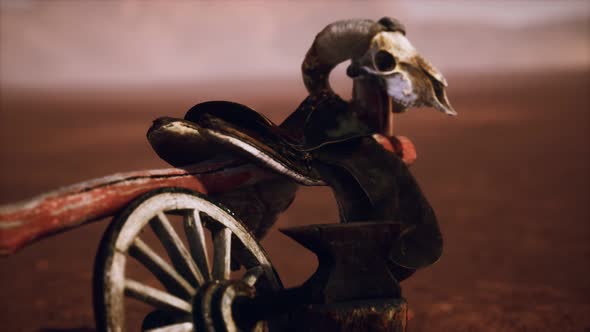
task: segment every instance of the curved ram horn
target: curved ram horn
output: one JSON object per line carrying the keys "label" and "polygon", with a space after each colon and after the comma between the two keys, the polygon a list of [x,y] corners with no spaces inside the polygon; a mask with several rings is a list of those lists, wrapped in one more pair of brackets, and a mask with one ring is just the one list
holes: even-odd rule
{"label": "curved ram horn", "polygon": [[332,92],[329,82],[329,77],[330,71],[340,63],[349,59],[362,56],[370,46],[371,40],[377,33],[386,29],[384,26],[371,20],[357,20],[346,20],[333,23],[325,27],[316,37],[306,56],[302,65],[302,72],[305,86],[310,94],[316,94],[325,91]]}

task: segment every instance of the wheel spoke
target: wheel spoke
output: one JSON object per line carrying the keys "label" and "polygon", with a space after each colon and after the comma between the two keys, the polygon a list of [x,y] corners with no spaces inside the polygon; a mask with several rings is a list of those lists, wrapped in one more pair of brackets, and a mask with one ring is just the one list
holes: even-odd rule
{"label": "wheel spoke", "polygon": [[146,330],[145,332],[192,332],[194,331],[193,326],[193,324],[189,322],[185,322],[183,323],[179,323],[171,325],[160,327],[153,329]]}
{"label": "wheel spoke", "polygon": [[[138,301],[153,308],[152,313],[145,318],[141,326],[148,332],[189,332],[196,328],[192,319],[202,320],[212,326],[218,318],[211,305],[218,302],[228,302],[232,295],[224,280],[230,279],[232,258],[246,267],[240,284],[244,287],[256,287],[263,289],[279,290],[281,285],[266,254],[257,241],[231,212],[219,206],[205,196],[172,188],[163,188],[146,194],[129,205],[115,218],[113,227],[101,242],[100,253],[95,265],[98,274],[94,290],[96,318],[98,329],[116,331],[137,330],[137,326],[126,326],[125,312],[131,301]],[[128,266],[130,256],[159,280],[162,286],[135,279],[128,273],[135,272],[134,266]],[[167,254],[158,249],[158,244],[147,243],[140,233],[150,227]],[[175,225],[172,218],[183,218],[183,226]],[[232,308],[225,306],[222,314],[228,317]],[[177,226],[184,227],[182,231],[178,230]],[[209,236],[210,229],[212,241]]]}
{"label": "wheel spoke", "polygon": [[187,302],[177,297],[152,287],[130,279],[125,279],[125,295],[129,296],[158,308],[168,310],[172,309],[173,310],[191,313],[192,306]]}
{"label": "wheel spoke", "polygon": [[165,287],[171,292],[184,298],[190,299],[194,295],[196,291],[178,272],[156,253],[144,242],[140,238],[136,238],[129,250],[129,254],[137,260],[156,276]]}
{"label": "wheel spoke", "polygon": [[209,261],[206,247],[205,236],[201,219],[198,210],[194,210],[185,216],[184,225],[188,240],[189,246],[193,259],[196,263],[206,280],[210,280],[211,278]]}
{"label": "wheel spoke", "polygon": [[264,270],[262,266],[255,266],[246,271],[246,272],[242,278],[242,282],[243,281],[250,286],[254,286],[260,276],[263,274]]}
{"label": "wheel spoke", "polygon": [[152,219],[150,222],[151,227],[158,236],[160,240],[177,270],[188,280],[199,285],[204,284],[204,277],[192,259],[190,254],[175,231],[170,222],[163,212],[157,212],[157,217]]}
{"label": "wheel spoke", "polygon": [[225,227],[213,233],[214,254],[213,269],[213,278],[226,280],[229,279],[230,273],[231,245],[231,230]]}

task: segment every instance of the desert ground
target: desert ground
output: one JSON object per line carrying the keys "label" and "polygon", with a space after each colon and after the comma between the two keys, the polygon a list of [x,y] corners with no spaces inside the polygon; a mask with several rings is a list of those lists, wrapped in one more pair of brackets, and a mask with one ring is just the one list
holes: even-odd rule
{"label": "desert ground", "polygon": [[[418,160],[411,168],[438,215],[445,242],[443,258],[433,266],[420,271],[402,284],[404,295],[410,304],[409,331],[590,331],[590,112],[590,72],[562,72],[449,76],[449,96],[459,116],[452,119],[432,110],[414,110],[396,117],[396,132],[411,137],[418,150]],[[122,171],[169,167],[150,150],[144,134],[155,117],[165,115],[181,117],[196,102],[214,99],[234,100],[251,106],[278,122],[285,118],[306,95],[300,83],[294,80],[271,82],[215,82],[208,85],[148,86],[91,90],[22,90],[5,88],[1,89],[0,134],[0,203],[5,204],[24,199],[61,186]],[[91,289],[94,256],[100,239],[110,220],[102,220],[42,240],[10,256],[0,258],[0,331],[94,331]],[[299,285],[315,270],[316,262],[313,255],[277,231],[280,227],[337,221],[336,205],[329,188],[301,188],[295,201],[262,243],[286,286]]]}

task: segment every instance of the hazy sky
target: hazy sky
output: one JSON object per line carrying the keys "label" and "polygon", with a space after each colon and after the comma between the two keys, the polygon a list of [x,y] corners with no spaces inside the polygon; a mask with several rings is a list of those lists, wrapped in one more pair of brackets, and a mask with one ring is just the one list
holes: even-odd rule
{"label": "hazy sky", "polygon": [[116,1],[100,2],[72,1],[1,1],[0,6],[0,84],[7,86],[29,86],[122,85],[166,82],[299,77],[299,67],[305,53],[317,32],[330,22],[346,18],[379,18],[386,15],[398,18],[407,26],[408,36],[421,53],[444,72],[463,72],[509,70],[541,70],[549,68],[590,68],[590,1],[482,1],[320,2],[258,2],[246,1],[224,2],[156,2]]}

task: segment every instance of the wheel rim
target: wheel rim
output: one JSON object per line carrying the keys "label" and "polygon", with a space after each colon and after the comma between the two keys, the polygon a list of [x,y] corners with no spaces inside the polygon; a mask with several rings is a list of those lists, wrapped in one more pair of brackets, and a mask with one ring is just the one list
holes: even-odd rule
{"label": "wheel rim", "polygon": [[[272,291],[282,287],[266,254],[251,234],[228,210],[197,193],[183,189],[167,188],[151,192],[139,198],[131,204],[114,220],[102,241],[96,261],[95,280],[95,311],[97,326],[100,330],[125,331],[125,297],[131,297],[157,309],[176,313],[181,316],[192,317],[193,311],[192,299],[200,288],[214,281],[230,280],[232,251],[238,249],[245,272],[240,279],[249,286],[259,286]],[[164,290],[153,287],[132,278],[125,272],[129,257],[140,263],[160,282]],[[141,232],[147,227],[151,228],[163,247],[164,255],[160,254],[141,238]],[[187,320],[159,327],[155,331],[193,331],[193,323]],[[173,214],[181,216],[187,246],[181,239],[168,217]],[[213,256],[210,262],[205,231],[210,231],[212,240]]]}

